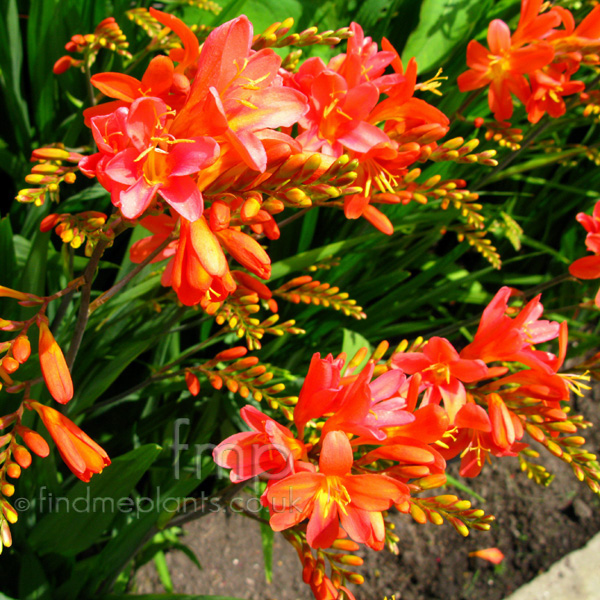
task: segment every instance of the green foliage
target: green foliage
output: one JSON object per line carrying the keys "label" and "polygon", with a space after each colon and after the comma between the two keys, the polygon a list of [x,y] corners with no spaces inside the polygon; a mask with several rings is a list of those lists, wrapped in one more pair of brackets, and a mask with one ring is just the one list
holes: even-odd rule
{"label": "green foliage", "polygon": [[[475,118],[489,113],[484,95],[474,96],[468,105],[456,89],[456,76],[465,69],[464,51],[470,38],[483,39],[490,18],[516,20],[518,0],[370,0],[363,2],[300,0],[231,0],[216,14],[173,1],[166,9],[208,29],[243,13],[248,15],[258,34],[274,22],[295,17],[294,33],[313,27],[335,30],[355,20],[377,41],[385,35],[396,45],[405,62],[414,55],[424,79],[443,66],[442,99],[422,90],[415,94],[453,117],[448,137],[480,138],[482,151],[498,150],[499,166],[450,162],[421,163],[420,183],[438,174],[442,179],[465,179],[469,190],[479,192],[484,238],[496,247],[503,263],[500,272],[468,245],[474,234],[464,208],[432,196],[427,203],[380,205],[395,229],[386,237],[363,220],[345,220],[341,211],[322,204],[286,226],[280,239],[268,244],[273,269],[268,284],[273,291],[289,279],[310,273],[349,294],[368,316],[359,322],[320,306],[280,302],[281,323],[293,321],[302,335],[265,336],[256,357],[272,378],[258,383],[266,398],[248,400],[271,415],[288,415],[314,352],[353,355],[364,346],[370,350],[385,338],[393,346],[405,338],[436,335],[449,337],[459,347],[469,341],[483,308],[502,284],[518,287],[529,297],[544,289],[544,305],[555,317],[570,322],[580,358],[597,350],[597,311],[590,302],[598,286],[566,278],[568,264],[585,254],[584,231],[574,218],[578,212],[590,212],[600,187],[600,171],[593,161],[599,122],[574,106],[561,121],[543,120],[520,150],[498,145],[472,126]],[[58,459],[36,459],[19,494],[39,504],[41,485],[57,500],[56,510],[41,506],[20,517],[13,545],[0,560],[0,574],[7,596],[28,600],[96,598],[128,599],[138,566],[153,561],[167,594],[140,595],[141,600],[236,600],[230,597],[177,594],[164,556],[173,549],[184,552],[199,569],[200,563],[179,537],[183,508],[206,491],[216,499],[224,486],[208,450],[198,451],[243,428],[238,409],[246,402],[239,386],[262,376],[222,359],[202,369],[220,351],[242,343],[231,324],[216,325],[201,309],[178,306],[169,290],[160,286],[162,265],[153,262],[137,272],[128,250],[149,232],[139,225],[107,247],[92,289],[92,309],[74,366],[75,395],[64,412],[114,456],[112,464],[88,483],[74,482]],[[82,152],[91,153],[89,132],[82,124],[81,110],[91,102],[83,74],[73,69],[57,78],[51,70],[72,35],[90,33],[101,19],[113,15],[127,36],[134,59],[127,67],[131,76],[142,76],[149,39],[125,17],[130,1],[54,0],[0,0],[0,163],[6,179],[4,207],[24,185],[31,149],[60,140]],[[61,186],[61,205],[12,205],[9,214],[0,219],[0,285],[42,296],[59,292],[87,270],[89,257],[38,227],[46,214],[112,209],[108,193],[98,184],[86,187],[81,176],[75,184]],[[67,352],[83,293],[75,288],[47,309],[54,336]],[[150,498],[158,487],[176,504],[140,515],[116,509],[117,503]],[[272,578],[273,530],[261,522],[261,535],[267,581]],[[36,312],[1,298],[0,318],[27,320]],[[93,71],[121,70],[123,57],[102,50]],[[544,486],[552,479],[543,468],[522,459],[523,471]],[[327,59],[344,49],[323,45],[304,48],[304,55]],[[198,397],[187,390],[184,377],[190,372],[204,375]],[[124,281],[128,284],[106,303],[93,304],[105,290]],[[96,501],[114,508],[67,513],[67,508]],[[32,398],[44,400],[40,377],[31,385]],[[4,414],[14,409],[13,399],[2,396]],[[262,320],[268,318],[266,302],[256,301]],[[521,107],[514,126],[526,128]],[[35,362],[37,355],[35,333],[31,335]],[[424,500],[422,509],[440,509]],[[467,493],[473,492],[456,481],[452,483]],[[13,570],[18,552],[20,569]]]}

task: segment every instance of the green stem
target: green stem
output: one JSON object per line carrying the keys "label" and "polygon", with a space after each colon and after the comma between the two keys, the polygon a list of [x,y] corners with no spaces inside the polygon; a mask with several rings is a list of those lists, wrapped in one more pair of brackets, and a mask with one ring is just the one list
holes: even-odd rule
{"label": "green stem", "polygon": [[116,294],[131,281],[134,277],[169,245],[175,238],[170,236],[131,271],[124,277],[90,304],[89,309],[90,314]]}

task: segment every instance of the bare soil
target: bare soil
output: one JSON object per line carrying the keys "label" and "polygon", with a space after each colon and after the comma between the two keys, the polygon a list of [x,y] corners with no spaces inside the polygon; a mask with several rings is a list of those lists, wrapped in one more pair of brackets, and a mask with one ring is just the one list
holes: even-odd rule
{"label": "bare soil", "polygon": [[[521,473],[516,458],[495,459],[479,478],[465,482],[487,500],[483,508],[498,518],[490,532],[473,532],[465,540],[450,526],[418,525],[408,515],[390,514],[400,539],[398,556],[385,552],[363,552],[365,563],[359,570],[366,578],[364,585],[352,588],[358,599],[377,600],[393,596],[398,600],[501,600],[545,570],[566,554],[584,545],[600,528],[600,502],[585,485],[577,481],[568,465],[553,457],[543,455],[545,466],[557,476],[548,488],[538,486]],[[175,593],[229,596],[251,600],[310,600],[314,597],[301,580],[301,565],[295,552],[281,536],[275,536],[272,584],[265,581],[259,524],[240,515],[220,512],[211,514],[187,526],[182,540],[196,555],[204,569],[198,570],[184,553],[172,550],[167,556]],[[148,593],[164,591],[154,566],[151,562],[137,572],[135,593]],[[573,410],[600,424],[600,390],[596,389],[594,398],[575,399]],[[506,556],[499,567],[468,556],[468,552],[494,546],[499,547]],[[589,451],[600,453],[600,427],[586,431]],[[447,492],[469,499],[468,494],[448,488]],[[451,463],[449,472],[456,472],[459,465]]]}

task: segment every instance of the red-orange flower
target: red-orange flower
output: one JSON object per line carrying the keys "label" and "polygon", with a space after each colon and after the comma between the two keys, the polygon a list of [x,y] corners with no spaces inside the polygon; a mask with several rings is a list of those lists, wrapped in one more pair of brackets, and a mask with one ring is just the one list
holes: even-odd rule
{"label": "red-orange flower", "polygon": [[475,40],[470,41],[467,50],[467,65],[471,68],[458,77],[458,85],[462,92],[474,90],[489,85],[488,99],[490,108],[497,120],[501,121],[511,118],[513,110],[512,93],[525,105],[530,95],[530,87],[524,75],[548,65],[554,57],[554,50],[551,44],[541,41],[525,46],[515,46],[508,25],[497,19],[490,23],[487,37],[489,50]]}
{"label": "red-orange flower", "polygon": [[111,461],[105,451],[76,425],[64,415],[50,407],[31,400],[27,406],[36,411],[56,444],[61,456],[71,471],[82,481],[89,481],[92,475],[96,473],[101,473],[104,467],[110,465]]}
{"label": "red-orange flower", "polygon": [[420,352],[397,353],[392,358],[392,364],[409,374],[420,373],[422,379],[422,383],[427,389],[423,404],[438,404],[442,401],[452,424],[456,414],[466,401],[466,392],[463,382],[469,383],[484,379],[489,376],[488,369],[482,360],[474,360],[462,358],[447,339],[433,336],[426,344]]}
{"label": "red-orange flower", "polygon": [[[600,278],[600,201],[596,203],[592,216],[583,213],[579,213],[576,218],[588,232],[586,238],[586,246],[589,251],[595,254],[583,257],[574,261],[569,267],[569,272],[575,277],[582,279],[595,279]],[[600,307],[600,289],[596,295],[595,301],[596,305]]]}
{"label": "red-orange flower", "polygon": [[314,548],[328,548],[340,535],[340,523],[344,530],[354,541],[366,544],[377,551],[384,547],[385,529],[381,512],[409,495],[409,490],[405,485],[382,475],[367,474],[361,475],[352,475],[353,453],[347,435],[340,431],[331,431],[324,437],[319,463],[319,472],[299,472],[274,483],[267,489],[265,497],[271,511],[270,525],[277,532],[293,526],[308,518],[307,541]]}
{"label": "red-orange flower", "polygon": [[232,482],[239,482],[267,472],[270,479],[279,479],[294,472],[294,463],[301,458],[306,458],[306,448],[302,442],[294,438],[292,432],[252,406],[248,405],[240,410],[241,418],[250,426],[251,431],[238,433],[229,437],[219,444],[213,453],[214,461],[222,467],[231,469],[230,477]]}

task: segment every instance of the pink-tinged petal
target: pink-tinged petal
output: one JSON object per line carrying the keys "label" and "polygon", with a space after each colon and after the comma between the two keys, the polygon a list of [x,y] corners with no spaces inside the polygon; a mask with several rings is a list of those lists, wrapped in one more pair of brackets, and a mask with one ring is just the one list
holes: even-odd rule
{"label": "pink-tinged petal", "polygon": [[490,418],[484,408],[473,403],[468,403],[460,409],[456,416],[454,425],[459,428],[473,429],[485,432],[490,432],[492,429]]}
{"label": "pink-tinged petal", "polygon": [[379,99],[379,89],[372,83],[364,83],[348,90],[343,100],[343,112],[356,120],[366,120],[370,112],[376,105]]}
{"label": "pink-tinged petal", "polygon": [[452,375],[462,381],[468,383],[480,380],[489,377],[489,369],[482,360],[472,360],[460,359],[450,365],[450,370]]}
{"label": "pink-tinged petal", "polygon": [[453,423],[457,413],[466,402],[466,391],[463,384],[457,379],[451,378],[449,383],[443,386],[438,386],[438,389],[443,399],[444,405],[451,423]]}
{"label": "pink-tinged petal", "polygon": [[92,155],[85,156],[79,161],[78,166],[81,171],[88,177],[95,177],[98,165],[105,156],[99,152]]}
{"label": "pink-tinged petal", "polygon": [[203,198],[195,183],[190,177],[185,176],[183,177],[170,177],[167,184],[160,187],[158,190],[159,195],[180,215],[189,221],[194,222],[202,216],[203,210]]}
{"label": "pink-tinged petal", "polygon": [[255,432],[240,432],[230,436],[220,443],[213,451],[213,458],[216,464],[222,467],[231,469],[236,467],[240,454],[237,449],[260,442],[263,437]]}
{"label": "pink-tinged petal", "polygon": [[132,102],[142,95],[141,88],[141,82],[133,77],[125,74],[108,72],[110,73],[100,73],[96,74],[91,77],[91,82],[103,95],[119,100],[127,102]]}
{"label": "pink-tinged petal", "polygon": [[574,261],[569,267],[569,272],[575,277],[582,279],[593,279],[600,278],[600,255],[596,255],[592,256],[587,256]]}
{"label": "pink-tinged petal", "polygon": [[312,548],[329,548],[338,537],[340,532],[338,516],[338,506],[336,502],[328,498],[326,493],[322,492],[317,498],[307,527],[306,536],[307,541]]}
{"label": "pink-tinged petal", "polygon": [[[401,426],[414,422],[415,418],[413,414],[403,409],[403,406],[390,408],[381,406],[397,401],[388,401],[375,405],[374,414],[368,415],[366,420],[368,425],[373,428],[377,429]],[[400,398],[396,400],[405,405],[405,400]]]}
{"label": "pink-tinged petal", "polygon": [[243,15],[224,24],[212,31],[204,43],[199,57],[197,73],[191,88],[188,102],[189,118],[193,120],[193,105],[203,99],[209,87],[214,86],[220,90],[224,89],[236,75],[243,61],[249,54],[252,41],[252,26],[247,17]]}
{"label": "pink-tinged petal", "polygon": [[[595,214],[593,217],[584,213],[577,213],[576,220],[587,230],[585,231],[596,233],[598,232],[598,221]],[[593,211],[596,212],[596,208],[600,203],[597,203]]]}
{"label": "pink-tinged petal", "polygon": [[406,376],[399,370],[392,370],[383,374],[369,384],[372,400],[376,402],[389,398],[396,394],[406,379]]}
{"label": "pink-tinged petal", "polygon": [[358,508],[349,508],[346,513],[341,512],[340,517],[343,529],[347,532],[350,538],[359,543],[364,543],[375,549],[380,549],[383,545],[383,541],[385,538],[385,527],[381,513],[362,510]]}
{"label": "pink-tinged petal", "polygon": [[191,175],[212,164],[218,158],[220,151],[219,144],[212,138],[205,137],[195,139],[193,143],[183,142],[175,144],[172,150],[169,152],[168,161],[171,166],[170,175],[175,176]]}
{"label": "pink-tinged petal", "polygon": [[[595,254],[600,254],[600,233],[588,233],[585,241],[586,249],[591,252]],[[81,165],[81,160],[79,164]]]}
{"label": "pink-tinged petal", "polygon": [[343,77],[330,71],[324,71],[315,78],[311,87],[311,99],[315,106],[317,112],[323,112],[336,98],[343,97],[348,88],[347,84]]}
{"label": "pink-tinged petal", "polygon": [[[253,107],[237,104],[237,110],[228,110],[229,119],[229,126],[235,131],[248,129],[254,131],[267,128],[288,127],[297,123],[308,110],[307,98],[300,92],[290,88],[278,87],[272,87],[257,91],[250,95],[248,100]],[[277,110],[272,109],[276,106]]]}
{"label": "pink-tinged petal", "polygon": [[353,462],[353,457],[352,448],[347,436],[343,431],[331,431],[325,435],[319,461],[320,471],[326,475],[334,475],[343,476],[350,472]]}
{"label": "pink-tinged petal", "polygon": [[495,19],[490,23],[487,36],[488,45],[492,54],[501,55],[503,50],[509,50],[511,45],[511,34],[509,26],[504,22],[498,19]]}
{"label": "pink-tinged petal", "polygon": [[145,150],[151,145],[151,138],[156,130],[164,120],[167,109],[165,103],[157,98],[148,97],[137,99],[132,103],[127,120],[127,134],[135,148],[140,152]]}
{"label": "pink-tinged petal", "polygon": [[379,128],[364,121],[361,121],[355,124],[352,124],[351,129],[337,138],[337,141],[349,149],[357,152],[364,153],[368,151],[378,144],[391,142],[389,137]]}
{"label": "pink-tinged petal", "polygon": [[281,58],[276,52],[269,48],[257,51],[247,57],[247,60],[242,77],[252,81],[253,87],[263,89],[272,85],[273,81],[278,75],[279,69],[281,65]]}
{"label": "pink-tinged petal", "polygon": [[125,102],[120,100],[116,100],[100,104],[95,106],[89,107],[83,111],[84,123],[86,126],[91,127],[92,119],[104,116],[104,117],[109,116],[116,112],[119,109],[123,109],[128,110],[129,102]]}
{"label": "pink-tinged petal", "polygon": [[106,164],[104,171],[105,175],[111,180],[127,186],[133,185],[139,178],[140,164],[134,161],[139,155],[138,151],[133,148],[129,148],[120,152]]}
{"label": "pink-tinged petal", "polygon": [[392,358],[392,363],[406,373],[411,374],[423,371],[432,365],[432,361],[422,353],[418,352],[410,352],[406,353],[401,353],[395,354]]}
{"label": "pink-tinged petal", "polygon": [[158,185],[151,186],[147,184],[143,177],[140,177],[135,184],[120,193],[119,198],[120,205],[119,207],[124,217],[128,219],[136,219],[148,208],[160,186]]}
{"label": "pink-tinged petal", "polygon": [[256,408],[250,405],[246,405],[239,411],[242,418],[251,429],[257,432],[264,432],[266,423],[274,420],[263,413]]}
{"label": "pink-tinged petal", "polygon": [[235,132],[231,129],[226,132],[227,140],[230,142],[243,161],[251,168],[262,173],[266,170],[267,162],[267,156],[264,147],[260,141],[253,133],[246,131]]}

